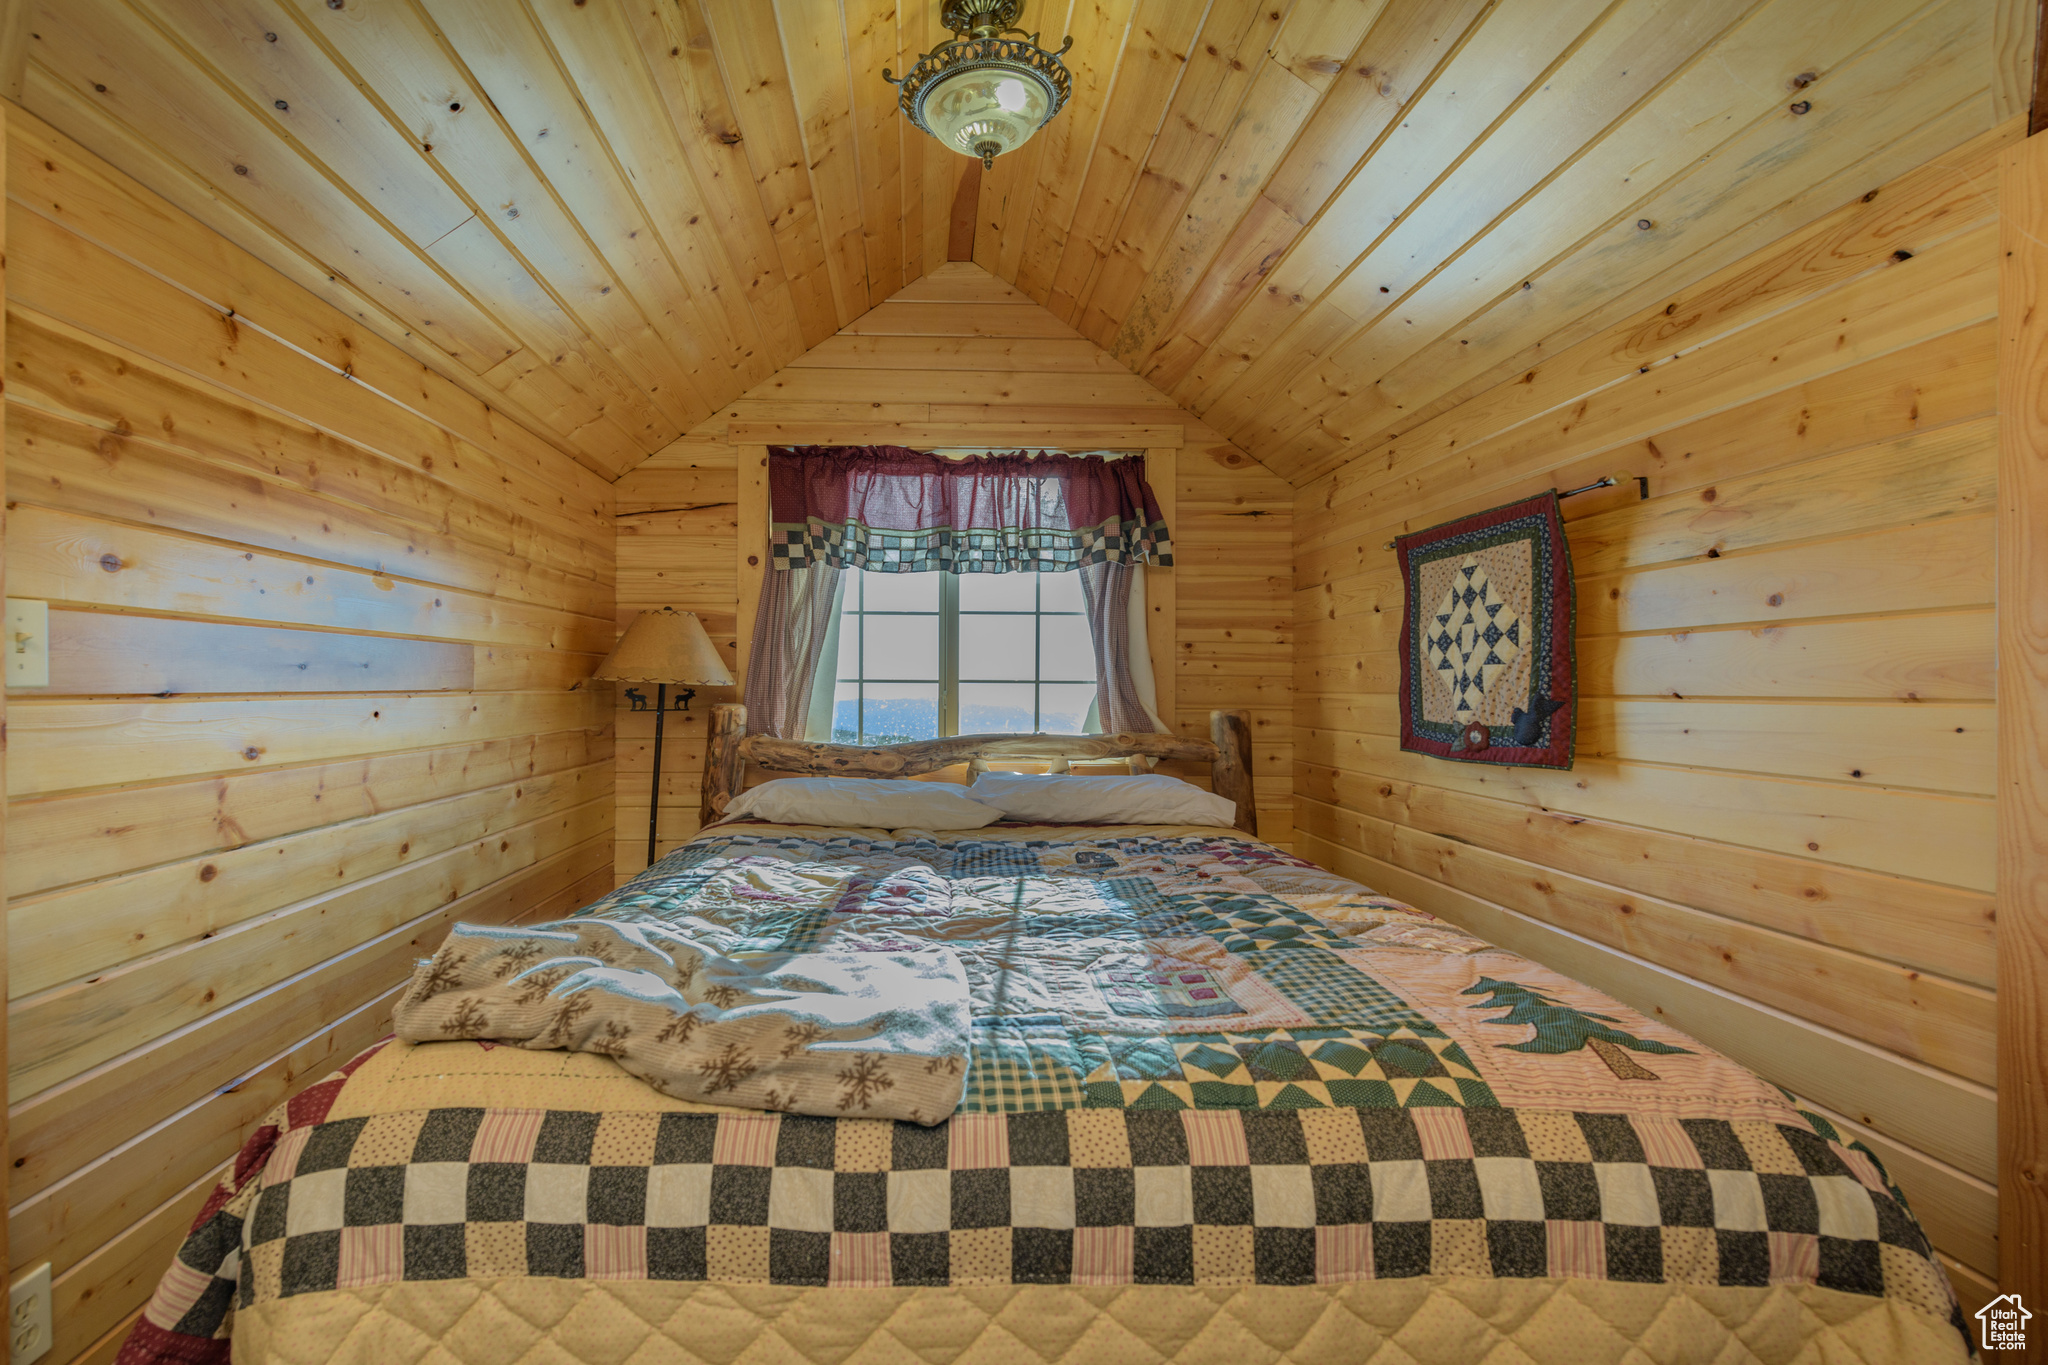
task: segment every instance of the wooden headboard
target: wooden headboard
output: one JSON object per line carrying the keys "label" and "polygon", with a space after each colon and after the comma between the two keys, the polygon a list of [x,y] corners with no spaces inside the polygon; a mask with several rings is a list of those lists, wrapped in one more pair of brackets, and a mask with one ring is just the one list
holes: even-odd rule
{"label": "wooden headboard", "polygon": [[746,762],[768,770],[809,775],[884,778],[912,777],[963,762],[974,763],[995,759],[1064,763],[1136,757],[1209,762],[1214,792],[1235,803],[1235,828],[1256,837],[1257,823],[1253,787],[1249,713],[1241,711],[1212,711],[1210,741],[1156,733],[1085,735],[962,735],[889,746],[865,747],[787,740],[745,733],[745,706],[729,703],[712,706],[703,775],[701,819],[705,825],[720,817],[741,786]]}

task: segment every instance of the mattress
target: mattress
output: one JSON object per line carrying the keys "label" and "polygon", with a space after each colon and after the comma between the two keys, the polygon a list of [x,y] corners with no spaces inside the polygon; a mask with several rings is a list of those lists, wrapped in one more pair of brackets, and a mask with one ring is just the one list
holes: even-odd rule
{"label": "mattress", "polygon": [[[1916,1220],[1874,1155],[1756,1076],[1658,1021],[1397,902],[1233,831],[1177,827],[1003,827],[948,833],[718,825],[581,914],[712,926],[763,953],[842,939],[945,944],[965,965],[973,1007],[964,1103],[938,1125],[724,1107],[661,1095],[602,1054],[503,1047],[482,1040],[379,1044],[271,1115],[213,1194],[124,1349],[121,1361],[402,1362],[1031,1360],[1935,1362],[1969,1357],[1960,1310]],[[820,865],[859,872],[857,885],[804,901]]]}

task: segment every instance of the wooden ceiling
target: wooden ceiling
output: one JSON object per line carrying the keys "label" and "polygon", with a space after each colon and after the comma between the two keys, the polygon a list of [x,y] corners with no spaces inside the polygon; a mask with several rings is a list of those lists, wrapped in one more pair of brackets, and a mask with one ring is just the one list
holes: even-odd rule
{"label": "wooden ceiling", "polygon": [[985,173],[909,126],[880,76],[943,38],[931,0],[15,0],[0,55],[0,81],[29,109],[610,477],[627,470],[946,259],[971,259],[1016,286],[1287,478],[1302,483],[2018,112],[2031,88],[2035,0],[1027,0],[1026,27],[1073,38],[1074,99],[1035,140]]}

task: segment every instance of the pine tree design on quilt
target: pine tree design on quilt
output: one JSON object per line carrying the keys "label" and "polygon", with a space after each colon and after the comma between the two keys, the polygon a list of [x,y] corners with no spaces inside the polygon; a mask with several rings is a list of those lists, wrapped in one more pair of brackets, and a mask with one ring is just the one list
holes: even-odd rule
{"label": "pine tree design on quilt", "polygon": [[1620,1079],[1661,1079],[1656,1073],[1629,1057],[1624,1049],[1661,1054],[1687,1054],[1690,1050],[1638,1037],[1613,1027],[1615,1018],[1566,1006],[1528,985],[1484,977],[1462,994],[1489,994],[1491,998],[1470,1007],[1476,1009],[1509,1008],[1509,1014],[1484,1022],[1503,1025],[1531,1025],[1535,1036],[1519,1044],[1498,1044],[1502,1048],[1527,1053],[1556,1054],[1588,1048]]}

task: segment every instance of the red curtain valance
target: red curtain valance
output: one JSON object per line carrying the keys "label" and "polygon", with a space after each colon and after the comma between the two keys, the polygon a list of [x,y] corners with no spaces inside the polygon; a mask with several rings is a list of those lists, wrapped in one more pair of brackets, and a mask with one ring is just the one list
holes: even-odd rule
{"label": "red curtain valance", "polygon": [[769,469],[774,569],[823,565],[879,572],[1001,573],[1070,571],[1095,563],[1172,564],[1170,537],[1158,504],[1145,479],[1142,460],[1027,452],[954,459],[895,446],[771,447]]}

